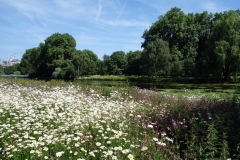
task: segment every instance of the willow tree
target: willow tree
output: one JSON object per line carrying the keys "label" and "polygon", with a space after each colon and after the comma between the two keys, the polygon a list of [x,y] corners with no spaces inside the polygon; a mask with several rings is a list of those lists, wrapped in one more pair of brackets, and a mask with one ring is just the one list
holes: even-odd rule
{"label": "willow tree", "polygon": [[207,44],[208,48],[205,54],[206,54],[206,58],[208,62],[209,68],[210,69],[212,74],[218,77],[222,77],[224,82],[228,82],[231,75],[235,75],[239,72],[240,66],[239,68],[240,60],[240,18],[239,14],[234,11],[230,10],[230,11],[219,14],[218,15],[217,19],[213,21],[213,29]]}

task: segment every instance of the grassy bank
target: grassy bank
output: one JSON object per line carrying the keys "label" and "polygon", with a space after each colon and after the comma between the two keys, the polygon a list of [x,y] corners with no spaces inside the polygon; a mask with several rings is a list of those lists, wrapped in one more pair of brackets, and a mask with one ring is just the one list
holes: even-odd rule
{"label": "grassy bank", "polygon": [[117,87],[91,86],[78,83],[70,83],[59,81],[48,81],[8,80],[0,79],[0,120],[1,124],[0,131],[1,138],[0,145],[0,159],[84,159],[88,160],[93,159],[176,159],[236,159],[240,158],[240,130],[239,126],[240,120],[240,100],[236,97],[214,94],[210,95],[206,94],[177,94],[175,95],[145,90],[134,87]]}
{"label": "grassy bank", "polygon": [[108,75],[100,76],[102,75],[92,75],[94,76],[89,76],[85,77],[87,76],[81,77],[79,77],[75,80],[97,80],[112,81],[125,81],[129,78],[126,76],[122,76]]}

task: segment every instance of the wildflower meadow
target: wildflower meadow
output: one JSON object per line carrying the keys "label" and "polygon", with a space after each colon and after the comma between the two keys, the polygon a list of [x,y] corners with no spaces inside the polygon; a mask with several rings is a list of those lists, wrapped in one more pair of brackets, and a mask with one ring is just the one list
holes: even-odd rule
{"label": "wildflower meadow", "polygon": [[106,159],[107,160],[132,160],[191,159],[236,159],[240,158],[240,99],[235,96],[225,99],[221,97],[217,98],[206,98],[203,96],[176,96],[127,86],[121,87],[88,86],[75,83],[59,81],[48,81],[20,80],[0,79],[0,159],[5,160],[81,160]]}

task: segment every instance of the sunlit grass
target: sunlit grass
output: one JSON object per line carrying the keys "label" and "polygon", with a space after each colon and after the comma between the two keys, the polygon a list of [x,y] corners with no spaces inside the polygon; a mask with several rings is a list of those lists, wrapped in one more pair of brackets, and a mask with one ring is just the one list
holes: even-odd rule
{"label": "sunlit grass", "polygon": [[108,75],[103,75],[105,76],[99,75],[92,75],[94,76],[80,77],[76,78],[79,80],[87,80],[85,79],[92,80],[98,80],[113,81],[111,80],[118,81],[126,81],[127,79],[127,77],[125,76]]}
{"label": "sunlit grass", "polygon": [[152,91],[129,87],[114,87],[92,86],[85,85],[78,83],[68,83],[56,80],[47,82],[41,81],[15,80],[8,80],[0,79],[0,159],[74,159],[167,159],[172,159],[191,158],[202,159],[238,157],[239,151],[237,151],[240,139],[238,126],[239,122],[239,98],[232,101],[228,101],[216,95],[208,99],[204,100],[204,95],[195,95],[191,93],[192,97],[185,95],[182,96],[170,94],[164,94]]}

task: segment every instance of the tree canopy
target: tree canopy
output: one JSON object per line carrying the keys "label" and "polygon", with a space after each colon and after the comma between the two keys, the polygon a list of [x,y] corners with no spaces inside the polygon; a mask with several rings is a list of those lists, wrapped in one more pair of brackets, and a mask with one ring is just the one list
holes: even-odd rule
{"label": "tree canopy", "polygon": [[[161,39],[169,43],[169,52],[170,54],[168,60],[171,63],[169,75],[176,76],[186,75],[187,76],[204,77],[205,81],[210,76],[219,81],[228,82],[231,75],[236,75],[239,71],[239,57],[240,53],[239,48],[240,39],[239,10],[235,11],[230,10],[225,12],[212,14],[213,13],[208,14],[206,11],[202,13],[192,13],[186,14],[182,12],[180,8],[173,7],[164,15],[159,17],[157,21],[147,30],[145,30],[143,34],[144,42],[141,44],[144,49],[143,53],[151,54],[152,52],[151,48],[157,39]],[[162,59],[156,62],[165,63],[164,67],[162,65],[162,70],[167,70],[163,68],[168,66],[166,62],[161,62]],[[143,58],[147,61],[151,60],[151,56]],[[157,69],[152,73],[157,74]],[[152,63],[151,68],[156,64]]]}
{"label": "tree canopy", "polygon": [[0,65],[0,74],[4,74],[4,69],[2,65]]}
{"label": "tree canopy", "polygon": [[69,34],[65,34],[55,33],[46,39],[44,44],[40,53],[40,57],[42,61],[40,61],[40,67],[38,71],[43,74],[50,75],[54,72],[56,68],[60,68],[61,70],[59,74],[60,78],[70,78],[74,77],[74,68],[72,62],[72,60],[76,51],[76,42],[74,38],[70,35]]}
{"label": "tree canopy", "polygon": [[142,51],[138,51],[140,50],[136,51],[129,51],[126,55],[127,64],[125,72],[125,74],[130,75],[141,75],[141,69],[142,65],[141,67],[142,64],[141,63]]}
{"label": "tree canopy", "polygon": [[201,13],[191,13],[185,14],[180,8],[174,7],[164,14],[158,17],[157,21],[152,24],[149,29],[144,31],[142,37],[144,39],[142,45],[143,51],[130,51],[126,53],[122,51],[115,51],[109,55],[105,54],[102,60],[98,59],[97,55],[92,51],[88,49],[80,50],[76,50],[76,41],[72,36],[66,33],[63,34],[55,33],[45,39],[44,43],[40,43],[38,47],[27,49],[17,69],[23,74],[34,73],[39,76],[51,76],[55,78],[62,78],[67,79],[79,76],[100,74],[103,75],[137,75],[181,77],[182,76],[194,76],[196,80],[207,81],[211,79],[216,81],[229,82],[233,76],[235,81],[237,81],[237,76],[240,69],[239,65],[240,61],[240,10],[235,11],[231,10],[218,13],[209,13],[205,11]]}
{"label": "tree canopy", "polygon": [[39,47],[37,48],[27,49],[21,60],[21,62],[19,66],[19,69],[22,74],[26,74],[35,72],[37,70],[39,63],[40,48]]}
{"label": "tree canopy", "polygon": [[150,42],[145,48],[143,52],[142,58],[143,66],[143,72],[149,76],[167,75],[170,71],[171,66],[170,59],[169,46],[168,42],[158,38],[154,39],[156,40]]}
{"label": "tree canopy", "polygon": [[239,66],[240,62],[240,18],[239,14],[234,11],[231,10],[222,14],[213,22],[213,26],[212,31],[207,42],[207,49],[205,53],[205,57],[211,74],[218,76],[219,78],[223,77],[223,81],[225,82],[229,81],[230,75],[234,73],[234,75],[238,73],[240,68]]}
{"label": "tree canopy", "polygon": [[99,72],[98,70],[99,60],[96,54],[93,53],[93,51],[85,49],[85,50],[82,51],[78,50],[77,49],[76,53],[73,58],[73,63],[75,67],[76,72],[77,70],[77,75],[94,75],[98,73]]}

